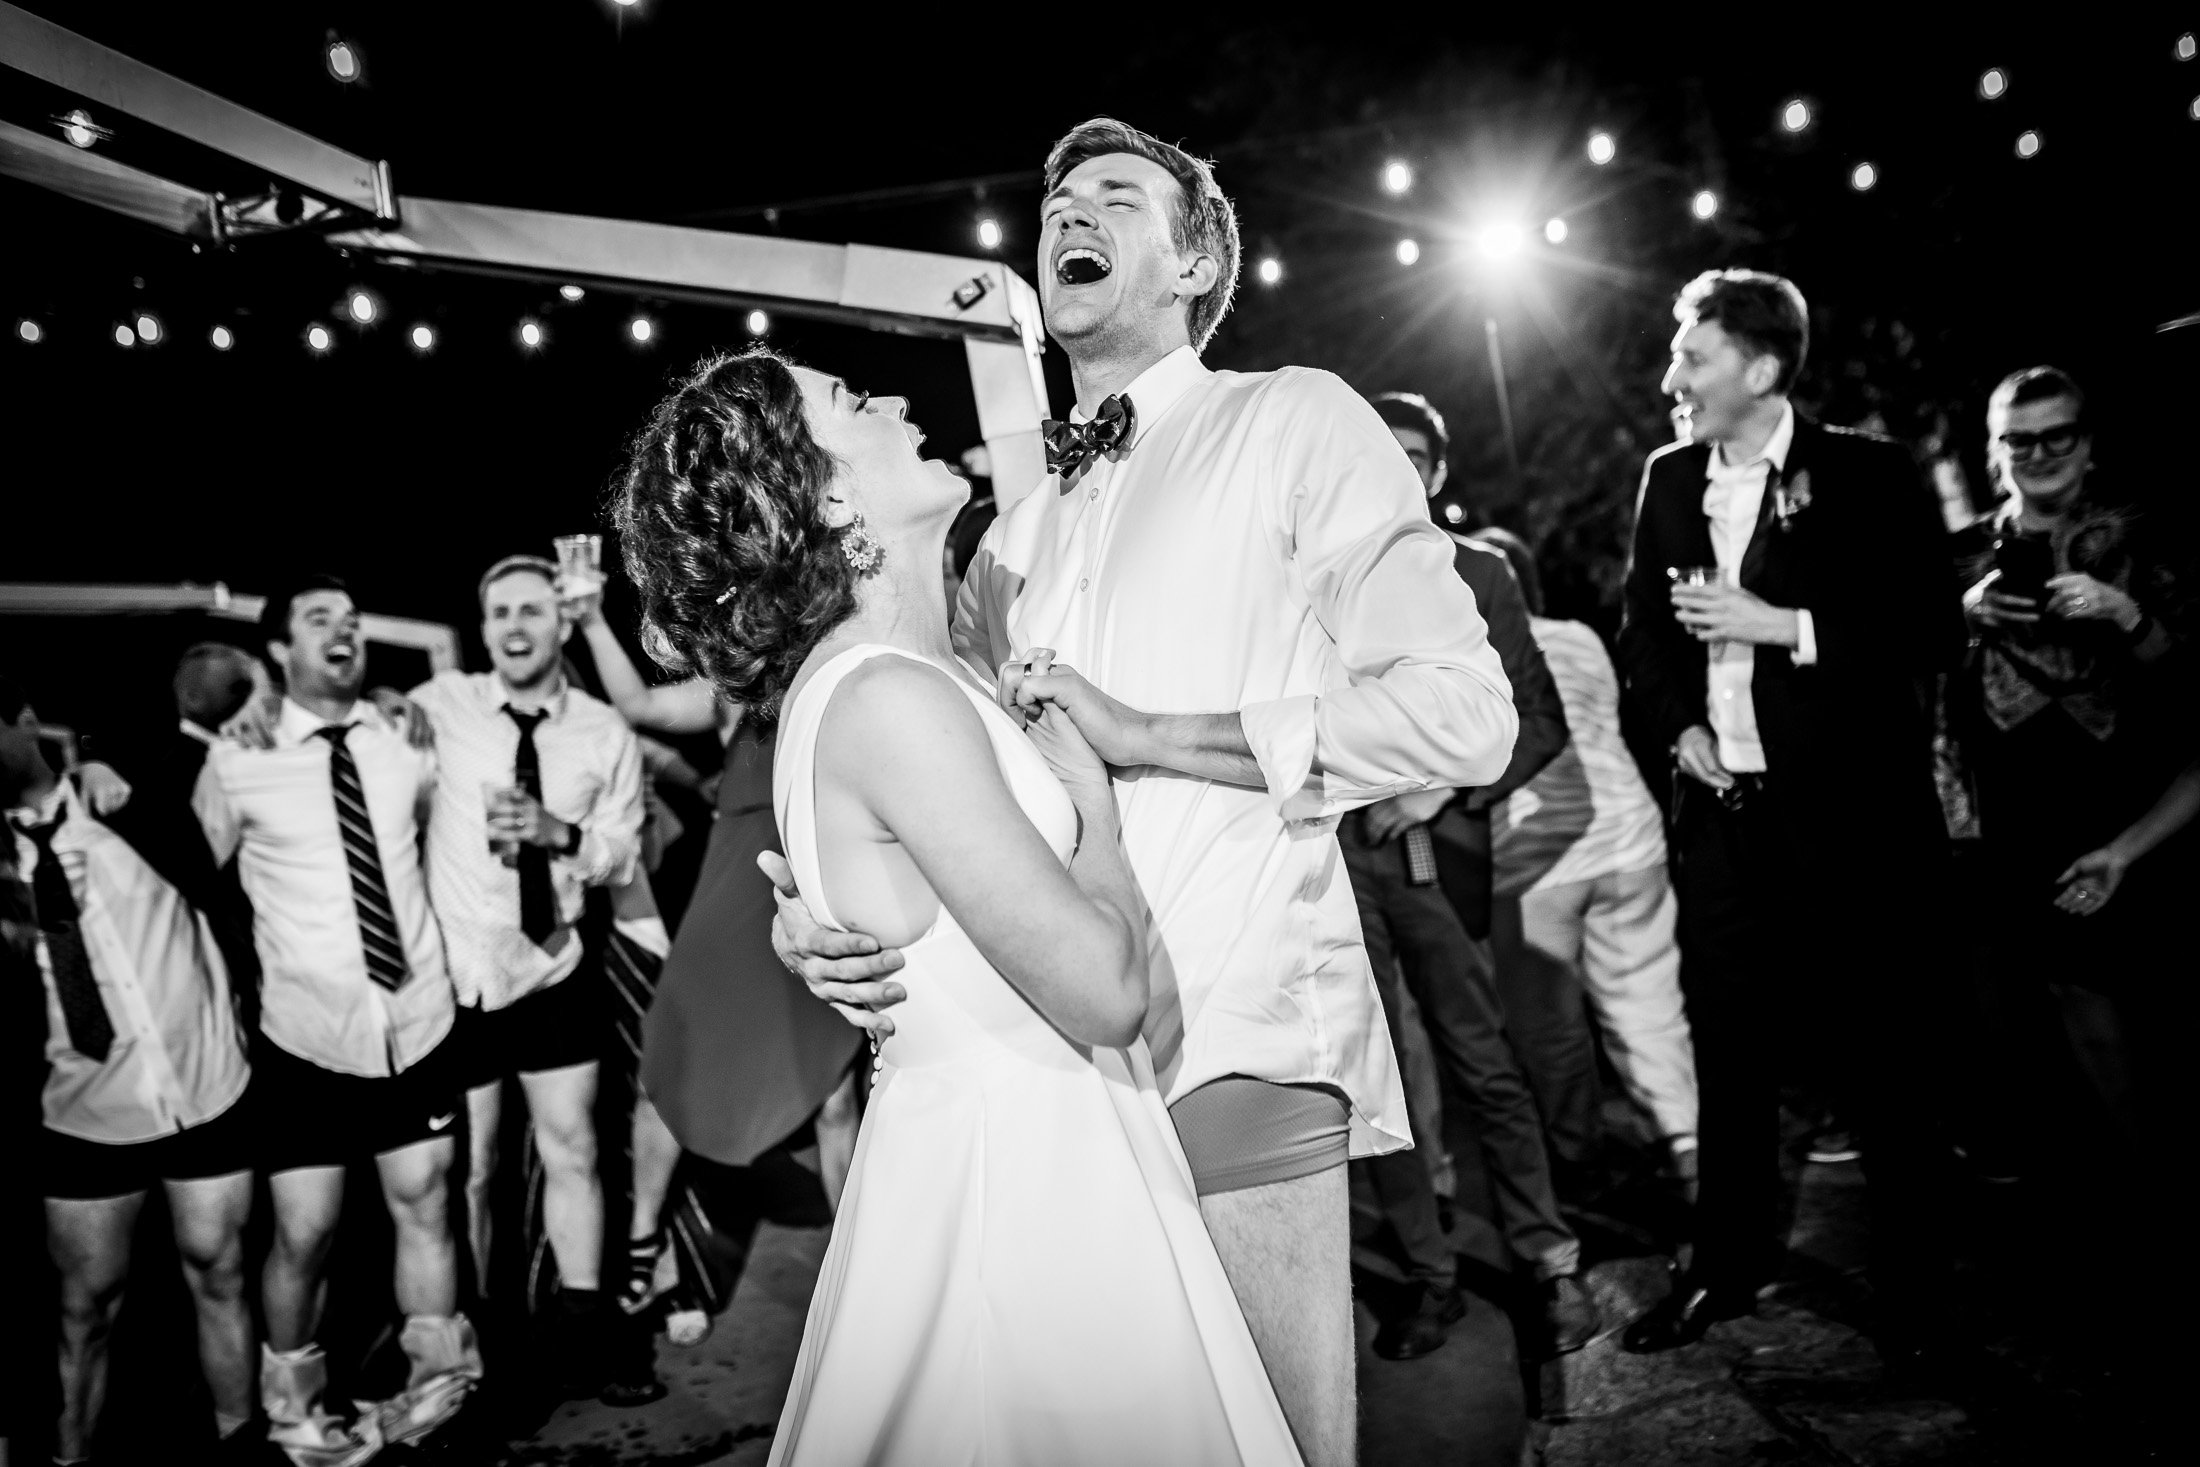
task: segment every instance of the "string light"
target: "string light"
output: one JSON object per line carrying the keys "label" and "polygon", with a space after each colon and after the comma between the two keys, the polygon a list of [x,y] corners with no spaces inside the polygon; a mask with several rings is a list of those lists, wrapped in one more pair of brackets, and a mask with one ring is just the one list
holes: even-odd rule
{"label": "string light", "polygon": [[1410,266],[1416,263],[1420,257],[1420,247],[1416,241],[1410,238],[1399,240],[1395,250],[1395,257],[1401,265]]}
{"label": "string light", "polygon": [[1874,187],[1878,181],[1879,175],[1875,165],[1869,161],[1856,164],[1850,175],[1850,183],[1852,188],[1860,192],[1868,191]]}
{"label": "string light", "polygon": [[2021,159],[2030,159],[2038,154],[2042,145],[2041,135],[2035,130],[2027,130],[2020,134],[2015,143],[2015,153]]}
{"label": "string light", "polygon": [[1272,257],[1261,259],[1256,268],[1257,279],[1264,285],[1273,286],[1279,283],[1283,273],[1280,261]]}
{"label": "string light", "polygon": [[17,321],[16,332],[19,339],[25,343],[34,345],[43,341],[45,333],[40,323],[32,319],[24,318]]}
{"label": "string light", "polygon": [[766,335],[770,328],[770,320],[768,314],[759,308],[748,313],[746,324],[749,333],[756,336]]}
{"label": "string light", "polygon": [[324,326],[317,323],[308,328],[306,335],[306,341],[310,350],[317,354],[328,353],[333,343],[332,333]]}
{"label": "string light", "polygon": [[228,351],[234,345],[234,336],[230,329],[223,325],[214,325],[209,334],[209,342],[216,351]]}
{"label": "string light", "polygon": [[542,327],[533,319],[522,320],[518,330],[518,338],[525,349],[533,350],[539,348],[544,342],[544,333]]}
{"label": "string light", "polygon": [[1543,231],[1545,239],[1552,245],[1562,245],[1570,235],[1570,229],[1566,220],[1560,217],[1554,217],[1547,221]]}
{"label": "string light", "polygon": [[363,69],[360,55],[354,44],[330,33],[324,54],[327,71],[339,83],[349,84],[359,81]]}
{"label": "string light", "polygon": [[371,324],[376,318],[379,308],[378,303],[370,293],[362,289],[353,291],[348,298],[347,309],[352,319],[362,325]]}
{"label": "string light", "polygon": [[570,303],[576,303],[584,299],[585,293],[583,288],[574,284],[564,284],[559,287],[559,294],[566,301]]}
{"label": "string light", "polygon": [[1409,191],[1413,184],[1414,174],[1410,166],[1402,160],[1390,160],[1382,170],[1382,184],[1386,191],[1394,195],[1401,195]]}
{"label": "string light", "polygon": [[112,336],[117,346],[126,349],[136,344],[137,337],[129,325],[118,323],[113,328]]}
{"label": "string light", "polygon": [[1603,166],[1612,162],[1616,156],[1616,142],[1612,135],[1604,131],[1598,131],[1591,134],[1587,143],[1587,155],[1592,164]]}
{"label": "string light", "polygon": [[1784,129],[1790,133],[1801,133],[1810,126],[1812,119],[1812,110],[1808,104],[1799,97],[1786,102],[1782,110],[1780,120]]}
{"label": "string light", "polygon": [[654,324],[647,316],[637,315],[630,320],[628,329],[631,337],[636,343],[648,343],[654,334]]}
{"label": "string light", "polygon": [[1716,215],[1720,206],[1720,201],[1715,192],[1709,189],[1704,189],[1697,192],[1691,200],[1690,209],[1694,217],[1701,221],[1708,221]]}
{"label": "string light", "polygon": [[80,149],[90,149],[100,136],[100,130],[94,125],[90,116],[83,108],[71,110],[62,119],[62,135],[72,145]]}
{"label": "string light", "polygon": [[2006,93],[2009,83],[2007,73],[2002,69],[1997,67],[1988,69],[1981,75],[1978,85],[1979,95],[1986,100],[1996,100]]}
{"label": "string light", "polygon": [[2200,121],[2200,96],[2196,96],[2188,108],[2188,114],[2194,121]]}
{"label": "string light", "polygon": [[135,330],[139,339],[148,345],[156,344],[162,339],[163,329],[157,317],[149,313],[141,313],[135,317]]}
{"label": "string light", "polygon": [[981,248],[990,251],[998,248],[1002,240],[1002,230],[998,222],[991,217],[979,219],[976,232]]}
{"label": "string light", "polygon": [[2195,59],[2196,54],[2200,54],[2200,43],[2191,31],[2181,35],[2175,43],[2174,52],[2176,59],[2181,62],[2188,62]]}
{"label": "string light", "polygon": [[414,325],[409,334],[409,338],[414,349],[423,354],[432,351],[436,343],[436,334],[431,326],[423,323]]}

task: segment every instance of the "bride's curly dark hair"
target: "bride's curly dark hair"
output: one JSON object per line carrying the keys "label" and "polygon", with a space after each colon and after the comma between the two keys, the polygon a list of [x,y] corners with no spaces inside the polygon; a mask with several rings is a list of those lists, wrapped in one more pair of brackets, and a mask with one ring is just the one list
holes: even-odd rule
{"label": "bride's curly dark hair", "polygon": [[632,443],[624,473],[612,493],[611,513],[629,576],[639,591],[645,644],[662,663],[709,679],[721,696],[770,717],[810,651],[856,609],[856,573],[839,546],[845,532],[826,524],[825,498],[838,464],[811,434],[801,388],[787,360],[762,346],[707,359],[660,404]]}

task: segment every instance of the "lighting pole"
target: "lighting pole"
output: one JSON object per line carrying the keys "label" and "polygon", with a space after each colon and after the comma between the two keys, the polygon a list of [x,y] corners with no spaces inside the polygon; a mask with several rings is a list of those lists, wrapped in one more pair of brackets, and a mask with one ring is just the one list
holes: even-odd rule
{"label": "lighting pole", "polygon": [[1484,321],[1485,339],[1492,371],[1502,431],[1516,495],[1524,493],[1524,482],[1502,354],[1499,330],[1494,314],[1487,314]]}

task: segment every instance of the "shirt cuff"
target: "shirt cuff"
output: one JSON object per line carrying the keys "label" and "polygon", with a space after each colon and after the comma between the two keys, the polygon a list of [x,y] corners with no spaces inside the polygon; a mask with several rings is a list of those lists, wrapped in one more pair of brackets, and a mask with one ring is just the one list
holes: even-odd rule
{"label": "shirt cuff", "polygon": [[1798,642],[1792,656],[1792,663],[1797,666],[1811,666],[1816,664],[1818,659],[1818,648],[1815,634],[1813,614],[1807,609],[1796,609]]}
{"label": "shirt cuff", "polygon": [[1262,773],[1270,804],[1286,822],[1321,818],[1326,797],[1322,780],[1313,771],[1316,742],[1315,713],[1319,698],[1310,694],[1251,704],[1240,710],[1241,725],[1248,745]]}

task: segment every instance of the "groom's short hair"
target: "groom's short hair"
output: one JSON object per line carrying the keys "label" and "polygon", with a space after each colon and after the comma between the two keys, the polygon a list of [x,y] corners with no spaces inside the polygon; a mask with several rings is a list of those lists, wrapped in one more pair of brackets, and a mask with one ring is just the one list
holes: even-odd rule
{"label": "groom's short hair", "polygon": [[1682,289],[1673,308],[1675,319],[1683,324],[1715,322],[1750,355],[1774,355],[1782,368],[1772,391],[1784,395],[1792,389],[1806,358],[1809,335],[1808,309],[1802,293],[1790,280],[1772,273],[1742,269],[1704,271]]}
{"label": "groom's short hair", "polygon": [[1235,209],[1216,183],[1210,163],[1123,122],[1098,116],[1074,128],[1053,145],[1045,165],[1043,190],[1050,195],[1068,174],[1093,158],[1122,153],[1152,161],[1170,174],[1180,188],[1170,215],[1172,241],[1178,252],[1208,253],[1218,264],[1216,285],[1190,303],[1188,331],[1194,350],[1202,350],[1231,306],[1238,274],[1240,238]]}

